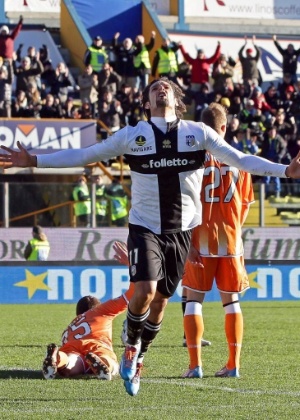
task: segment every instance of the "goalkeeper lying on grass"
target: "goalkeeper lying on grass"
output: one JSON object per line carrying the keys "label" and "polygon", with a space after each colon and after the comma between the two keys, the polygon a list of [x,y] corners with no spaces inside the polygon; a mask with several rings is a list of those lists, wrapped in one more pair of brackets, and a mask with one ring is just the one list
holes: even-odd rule
{"label": "goalkeeper lying on grass", "polygon": [[[62,344],[59,348],[56,344],[48,344],[47,349],[46,356],[43,363],[42,372],[45,379],[54,379],[57,374],[64,377],[72,377],[85,374],[93,374],[100,379],[110,380],[118,373],[119,367],[116,354],[113,349],[112,338],[112,324],[115,317],[124,312],[133,293],[134,286],[132,282],[130,288],[122,295],[115,299],[111,299],[102,304],[96,297],[90,296],[85,296],[78,301],[76,308],[76,318],[71,322],[62,335]],[[114,249],[117,255],[118,248],[124,246],[117,241],[114,245]]]}

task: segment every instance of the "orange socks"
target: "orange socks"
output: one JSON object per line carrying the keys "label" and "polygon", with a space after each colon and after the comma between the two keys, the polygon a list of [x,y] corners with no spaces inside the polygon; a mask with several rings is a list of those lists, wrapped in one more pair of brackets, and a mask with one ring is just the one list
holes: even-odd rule
{"label": "orange socks", "polygon": [[[189,354],[190,362],[189,368],[193,369],[197,366],[202,366],[201,353],[201,342],[204,331],[204,325],[202,313],[202,304],[198,302],[187,301],[184,317],[184,329],[186,337],[187,346]],[[227,368],[231,370],[235,368],[239,369],[240,365],[240,359],[243,336],[243,317],[238,300],[224,306],[225,314],[225,332],[227,340],[229,356],[228,357]]]}
{"label": "orange socks", "polygon": [[235,313],[226,313],[225,318],[225,331],[227,339],[228,346],[229,356],[227,364],[227,368],[231,370],[231,369],[235,368],[239,369],[240,365],[240,357],[242,344],[243,334],[243,316],[241,312]]}
{"label": "orange socks", "polygon": [[202,305],[198,302],[191,302],[187,301],[186,306],[184,317],[184,329],[186,337],[187,346],[189,354],[190,361],[189,368],[193,369],[197,366],[202,366],[201,355],[201,341],[204,331],[204,326],[202,314]]}

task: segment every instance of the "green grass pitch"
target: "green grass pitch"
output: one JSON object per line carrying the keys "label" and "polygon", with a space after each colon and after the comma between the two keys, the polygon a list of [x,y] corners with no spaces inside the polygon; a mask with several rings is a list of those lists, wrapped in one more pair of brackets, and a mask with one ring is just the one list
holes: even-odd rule
{"label": "green grass pitch", "polygon": [[[140,392],[136,397],[128,397],[120,377],[110,382],[100,381],[94,378],[43,380],[40,369],[47,343],[60,341],[60,334],[74,316],[75,308],[74,304],[22,305],[1,305],[0,352],[0,419],[59,419],[82,419],[86,420],[101,419],[154,419],[298,419],[300,411],[300,375],[299,360],[300,302],[296,301],[282,302],[271,301],[267,302],[242,302],[245,328],[240,371],[242,378],[215,378],[214,373],[226,364],[227,350],[224,332],[224,313],[220,302],[204,303],[205,338],[212,341],[212,346],[203,349],[204,379],[182,379],[181,375],[188,366],[187,350],[182,347],[182,317],[180,303],[168,304],[162,329],[146,357]],[[115,350],[119,358],[123,350],[120,340],[121,325],[125,315],[115,320],[114,331]]]}

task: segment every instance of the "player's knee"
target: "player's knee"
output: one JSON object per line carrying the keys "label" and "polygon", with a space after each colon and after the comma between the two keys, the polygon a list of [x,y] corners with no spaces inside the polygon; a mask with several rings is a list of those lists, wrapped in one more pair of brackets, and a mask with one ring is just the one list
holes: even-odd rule
{"label": "player's knee", "polygon": [[140,282],[135,284],[135,290],[134,294],[137,299],[146,303],[150,304],[154,298],[155,297],[156,289],[155,285],[150,282]]}

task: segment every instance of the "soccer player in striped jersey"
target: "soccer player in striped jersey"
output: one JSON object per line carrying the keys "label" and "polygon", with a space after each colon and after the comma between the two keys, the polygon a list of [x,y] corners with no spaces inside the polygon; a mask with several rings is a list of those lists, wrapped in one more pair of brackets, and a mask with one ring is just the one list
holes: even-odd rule
{"label": "soccer player in striped jersey", "polygon": [[126,126],[107,139],[85,148],[61,150],[53,153],[31,154],[17,141],[19,151],[1,144],[1,148],[7,153],[0,155],[0,162],[6,163],[6,167],[29,167],[48,168],[82,167],[90,163],[111,159],[117,155],[124,155],[131,169],[132,193],[131,207],[129,215],[129,229],[128,244],[130,281],[135,283],[134,293],[128,305],[127,320],[127,345],[120,364],[120,371],[127,393],[135,396],[139,388],[139,381],[132,382],[136,374],[142,334],[145,328],[149,342],[153,341],[160,329],[166,305],[170,297],[174,294],[182,276],[189,249],[192,229],[201,223],[202,212],[199,198],[201,188],[203,171],[198,170],[204,166],[206,150],[225,163],[256,175],[300,178],[300,152],[288,166],[271,162],[257,156],[243,154],[226,143],[224,139],[211,128],[202,123],[180,119],[186,108],[182,100],[184,95],[179,86],[164,77],[153,81],[143,90],[142,105],[147,121],[139,121],[136,126]]}

